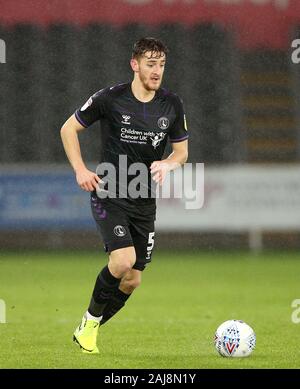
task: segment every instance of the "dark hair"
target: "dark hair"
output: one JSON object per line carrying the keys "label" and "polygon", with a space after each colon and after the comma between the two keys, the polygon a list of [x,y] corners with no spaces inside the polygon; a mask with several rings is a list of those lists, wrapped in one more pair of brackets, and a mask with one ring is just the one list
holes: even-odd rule
{"label": "dark hair", "polygon": [[138,59],[139,58],[149,51],[151,52],[151,57],[159,58],[163,56],[163,54],[167,54],[169,50],[168,49],[166,45],[160,40],[150,37],[145,37],[140,39],[134,44],[132,54],[132,58]]}

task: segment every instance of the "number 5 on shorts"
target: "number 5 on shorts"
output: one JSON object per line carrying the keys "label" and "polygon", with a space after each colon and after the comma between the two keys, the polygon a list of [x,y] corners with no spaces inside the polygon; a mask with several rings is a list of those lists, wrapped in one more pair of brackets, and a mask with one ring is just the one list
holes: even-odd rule
{"label": "number 5 on shorts", "polygon": [[150,232],[148,238],[147,248],[147,252],[146,259],[149,260],[151,259],[151,256],[154,245],[154,236],[155,232]]}

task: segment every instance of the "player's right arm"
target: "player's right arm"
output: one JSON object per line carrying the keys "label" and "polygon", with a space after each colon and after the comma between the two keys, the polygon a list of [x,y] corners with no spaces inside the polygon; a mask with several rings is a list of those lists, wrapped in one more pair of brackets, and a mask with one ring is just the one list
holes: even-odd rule
{"label": "player's right arm", "polygon": [[76,179],[79,186],[84,190],[89,192],[96,189],[100,180],[100,178],[93,172],[87,169],[83,161],[81,154],[80,146],[78,136],[78,132],[83,130],[85,127],[81,125],[76,118],[74,113],[64,124],[61,129],[61,136],[65,152],[76,175]]}
{"label": "player's right arm", "polygon": [[111,88],[107,88],[99,91],[92,95],[81,108],[76,110],[76,112],[66,121],[61,129],[61,136],[64,148],[68,158],[75,172],[78,185],[84,190],[90,192],[98,188],[98,183],[102,180],[95,173],[87,169],[84,163],[81,154],[78,133],[100,119],[106,115],[107,93]]}

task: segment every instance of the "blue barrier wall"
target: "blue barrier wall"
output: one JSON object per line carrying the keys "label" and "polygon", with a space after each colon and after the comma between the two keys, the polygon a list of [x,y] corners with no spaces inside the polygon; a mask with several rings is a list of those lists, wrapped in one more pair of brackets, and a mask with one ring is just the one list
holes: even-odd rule
{"label": "blue barrier wall", "polygon": [[95,229],[95,223],[90,212],[89,194],[83,191],[78,187],[73,173],[58,169],[52,172],[43,170],[31,172],[29,167],[28,171],[18,172],[12,170],[0,171],[0,229],[4,230],[13,229],[17,230],[36,229],[48,229],[50,228],[58,230],[71,229]]}

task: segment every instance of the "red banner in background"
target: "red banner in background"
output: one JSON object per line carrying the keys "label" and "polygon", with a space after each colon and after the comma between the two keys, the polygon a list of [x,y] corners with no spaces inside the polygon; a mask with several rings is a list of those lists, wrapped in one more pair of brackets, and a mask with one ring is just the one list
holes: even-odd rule
{"label": "red banner in background", "polygon": [[292,31],[293,27],[300,24],[300,0],[8,0],[0,0],[0,24],[9,25],[17,23],[35,23],[43,25],[54,23],[68,22],[80,25],[97,22],[104,22],[116,25],[122,25],[132,22],[144,23],[154,25],[169,22],[179,22],[189,26],[202,22],[215,22],[232,29],[236,32],[239,46],[246,48],[262,47],[281,48],[289,47],[292,39]]}

